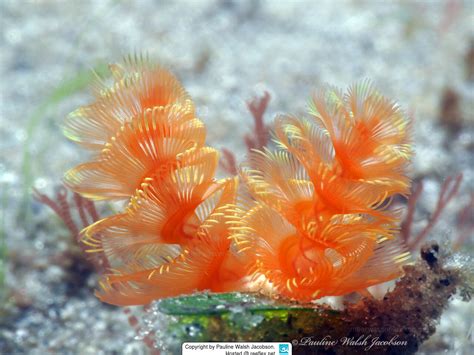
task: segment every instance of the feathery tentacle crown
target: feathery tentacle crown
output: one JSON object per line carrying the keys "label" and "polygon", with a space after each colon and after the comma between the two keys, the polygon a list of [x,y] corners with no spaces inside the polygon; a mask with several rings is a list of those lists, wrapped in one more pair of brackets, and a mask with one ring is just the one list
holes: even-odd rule
{"label": "feathery tentacle crown", "polygon": [[168,71],[141,58],[129,58],[121,65],[110,65],[114,81],[111,88],[101,82],[96,85],[96,102],[75,111],[67,118],[64,129],[67,137],[95,153],[92,161],[79,165],[66,173],[65,180],[70,188],[88,198],[99,200],[128,200],[128,205],[123,212],[103,219],[83,229],[83,241],[94,251],[105,253],[112,268],[111,273],[101,280],[102,290],[96,294],[102,301],[118,305],[145,304],[154,299],[188,293],[198,290],[223,291],[242,288],[246,268],[229,237],[228,216],[234,213],[227,210],[236,202],[237,178],[216,180],[214,176],[218,161],[218,151],[205,145],[205,126],[195,115],[194,104],[177,79]]}
{"label": "feathery tentacle crown", "polygon": [[235,221],[233,237],[241,249],[256,255],[256,262],[252,271],[255,278],[262,277],[282,296],[301,301],[309,301],[326,295],[340,295],[359,290],[396,277],[400,274],[400,265],[409,258],[401,243],[396,240],[399,216],[385,208],[395,194],[408,195],[410,183],[406,175],[406,169],[411,153],[408,137],[409,122],[396,105],[379,94],[366,82],[352,87],[344,94],[334,89],[327,89],[315,95],[310,105],[310,118],[283,116],[275,119],[275,150],[254,151],[241,169],[241,176],[254,200],[242,207],[240,220]]}
{"label": "feathery tentacle crown", "polygon": [[327,295],[339,295],[358,290],[397,277],[408,255],[397,238],[399,215],[386,208],[393,195],[408,195],[410,182],[405,173],[411,152],[408,136],[409,122],[396,105],[379,94],[367,83],[351,87],[345,94],[331,88],[318,94],[312,99],[309,118],[278,117],[275,122],[275,150],[254,151],[242,167],[240,174],[249,192],[237,203],[238,182],[236,177],[218,180],[214,178],[218,161],[218,151],[205,145],[205,126],[195,115],[194,104],[177,79],[166,70],[142,58],[135,57],[111,66],[114,82],[109,86],[100,81],[95,88],[96,102],[78,109],[67,118],[64,129],[67,136],[93,153],[93,159],[70,170],[65,178],[68,187],[86,197],[97,200],[125,200],[128,204],[122,212],[103,219],[85,228],[81,236],[92,252],[104,252],[111,266],[110,274],[103,276],[98,297],[105,302],[118,305],[146,304],[155,299],[203,290],[219,292],[260,288],[264,284],[283,297],[305,302]]}

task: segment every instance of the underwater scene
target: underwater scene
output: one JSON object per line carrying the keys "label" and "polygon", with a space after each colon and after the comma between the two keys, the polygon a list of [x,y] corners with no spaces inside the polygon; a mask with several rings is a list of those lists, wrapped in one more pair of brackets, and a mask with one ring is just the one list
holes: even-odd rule
{"label": "underwater scene", "polygon": [[178,0],[23,1],[1,0],[0,86],[0,354],[214,354],[237,355],[342,354],[470,354],[474,352],[474,23],[474,2],[469,0],[320,0]]}

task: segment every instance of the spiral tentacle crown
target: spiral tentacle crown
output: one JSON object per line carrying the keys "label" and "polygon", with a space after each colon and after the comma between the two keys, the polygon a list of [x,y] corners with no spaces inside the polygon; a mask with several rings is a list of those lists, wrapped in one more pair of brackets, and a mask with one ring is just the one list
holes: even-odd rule
{"label": "spiral tentacle crown", "polygon": [[177,79],[170,72],[142,57],[135,56],[110,66],[113,82],[110,86],[100,79],[94,87],[95,102],[76,110],[67,117],[64,126],[65,135],[91,152],[93,159],[68,171],[65,177],[67,186],[85,197],[96,200],[125,201],[125,210],[90,225],[82,231],[82,239],[89,247],[89,251],[104,253],[111,267],[102,277],[97,295],[102,301],[117,305],[145,304],[155,299],[206,290],[216,292],[260,290],[304,303],[328,295],[343,295],[398,277],[409,256],[398,237],[399,213],[388,208],[394,195],[409,195],[410,183],[406,172],[411,155],[409,121],[396,104],[382,96],[367,82],[351,86],[345,94],[330,87],[318,93],[311,99],[309,117],[280,116],[274,120],[274,149],[254,150],[240,169],[240,178],[244,184],[239,188],[239,177],[215,179],[219,151],[205,145],[206,127],[196,116],[194,104]]}

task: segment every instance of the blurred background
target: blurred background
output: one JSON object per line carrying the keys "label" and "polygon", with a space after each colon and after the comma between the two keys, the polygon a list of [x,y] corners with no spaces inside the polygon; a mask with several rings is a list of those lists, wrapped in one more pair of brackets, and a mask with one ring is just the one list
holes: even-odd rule
{"label": "blurred background", "polygon": [[[148,0],[50,1],[0,0],[1,35],[0,40],[0,257],[0,353],[26,353],[65,352],[90,354],[107,353],[144,353],[146,349],[129,324],[128,318],[120,309],[102,304],[94,298],[95,276],[77,253],[73,238],[52,211],[32,198],[32,188],[52,196],[66,170],[86,159],[87,154],[63,137],[60,126],[67,113],[92,100],[88,88],[93,79],[92,70],[105,75],[108,63],[117,62],[130,53],[148,52],[152,58],[170,68],[181,80],[195,101],[199,116],[208,125],[208,144],[218,148],[228,147],[241,161],[246,151],[242,137],[251,130],[252,121],[245,102],[267,90],[272,95],[265,120],[270,123],[276,113],[304,114],[310,94],[326,82],[343,88],[361,79],[370,78],[381,92],[394,99],[413,117],[415,152],[412,175],[415,181],[423,180],[424,192],[419,200],[415,223],[424,223],[436,204],[443,181],[449,176],[463,173],[463,181],[455,201],[448,205],[430,237],[445,241],[457,238],[459,231],[459,213],[470,201],[474,177],[474,2],[470,0],[423,1],[381,0],[262,1],[204,0],[157,1]],[[437,332],[421,349],[422,354],[446,350],[459,352],[468,347],[472,330],[471,305],[455,300],[442,319]],[[462,248],[472,254],[472,240],[468,238]],[[107,206],[101,206],[101,211],[106,214]]]}

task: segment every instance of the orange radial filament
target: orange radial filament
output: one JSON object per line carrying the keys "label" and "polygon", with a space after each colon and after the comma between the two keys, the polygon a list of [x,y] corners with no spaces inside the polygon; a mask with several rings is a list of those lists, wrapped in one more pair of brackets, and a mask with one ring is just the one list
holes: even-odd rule
{"label": "orange radial filament", "polygon": [[111,267],[100,281],[102,288],[96,294],[102,301],[117,305],[147,304],[155,299],[206,290],[221,292],[266,289],[293,300],[308,302],[323,296],[346,294],[400,276],[400,266],[409,258],[398,238],[399,214],[386,208],[393,196],[409,194],[410,182],[406,172],[410,157],[409,122],[396,104],[382,96],[367,83],[353,86],[345,94],[330,88],[313,97],[308,118],[281,116],[275,120],[275,149],[254,150],[240,169],[240,177],[246,188],[238,197],[238,177],[217,180],[218,151],[205,145],[206,131],[204,123],[195,116],[194,104],[176,77],[163,68],[141,57],[130,57],[121,64],[111,65],[112,84],[101,80],[94,86],[95,102],[78,109],[68,116],[63,128],[67,137],[92,152],[92,159],[66,172],[65,180],[69,188],[88,198],[98,200],[124,200],[126,205],[122,210],[87,227],[81,233],[83,242],[89,246],[89,252],[103,253]]}
{"label": "orange radial filament", "polygon": [[252,271],[254,279],[265,279],[278,294],[297,301],[306,302],[325,296],[341,295],[362,289],[400,276],[400,266],[409,258],[405,248],[397,239],[399,215],[385,208],[395,194],[408,195],[410,184],[406,171],[411,154],[408,131],[409,122],[397,106],[377,92],[366,82],[352,87],[345,93],[329,88],[315,96],[310,106],[310,118],[300,118],[288,116],[279,117],[275,123],[276,150],[253,151],[241,170],[241,176],[254,200],[241,208],[240,219],[236,219],[233,237],[237,244],[248,254],[256,254],[256,261]]}
{"label": "orange radial filament", "polygon": [[102,82],[96,85],[96,101],[75,111],[65,122],[65,134],[94,153],[93,159],[66,172],[66,183],[70,188],[88,198],[100,200],[129,200],[124,211],[105,218],[82,230],[82,241],[89,246],[89,251],[103,253],[107,259],[111,269],[101,280],[102,289],[96,293],[103,302],[119,305],[146,304],[154,299],[205,290],[220,292],[246,289],[248,259],[243,258],[230,236],[230,225],[226,219],[235,214],[234,207],[238,184],[237,178],[218,180],[214,178],[218,162],[218,151],[205,145],[206,130],[201,120],[195,117],[194,104],[177,79],[168,71],[141,58],[128,58],[123,65],[111,65],[114,82],[110,88]]}

